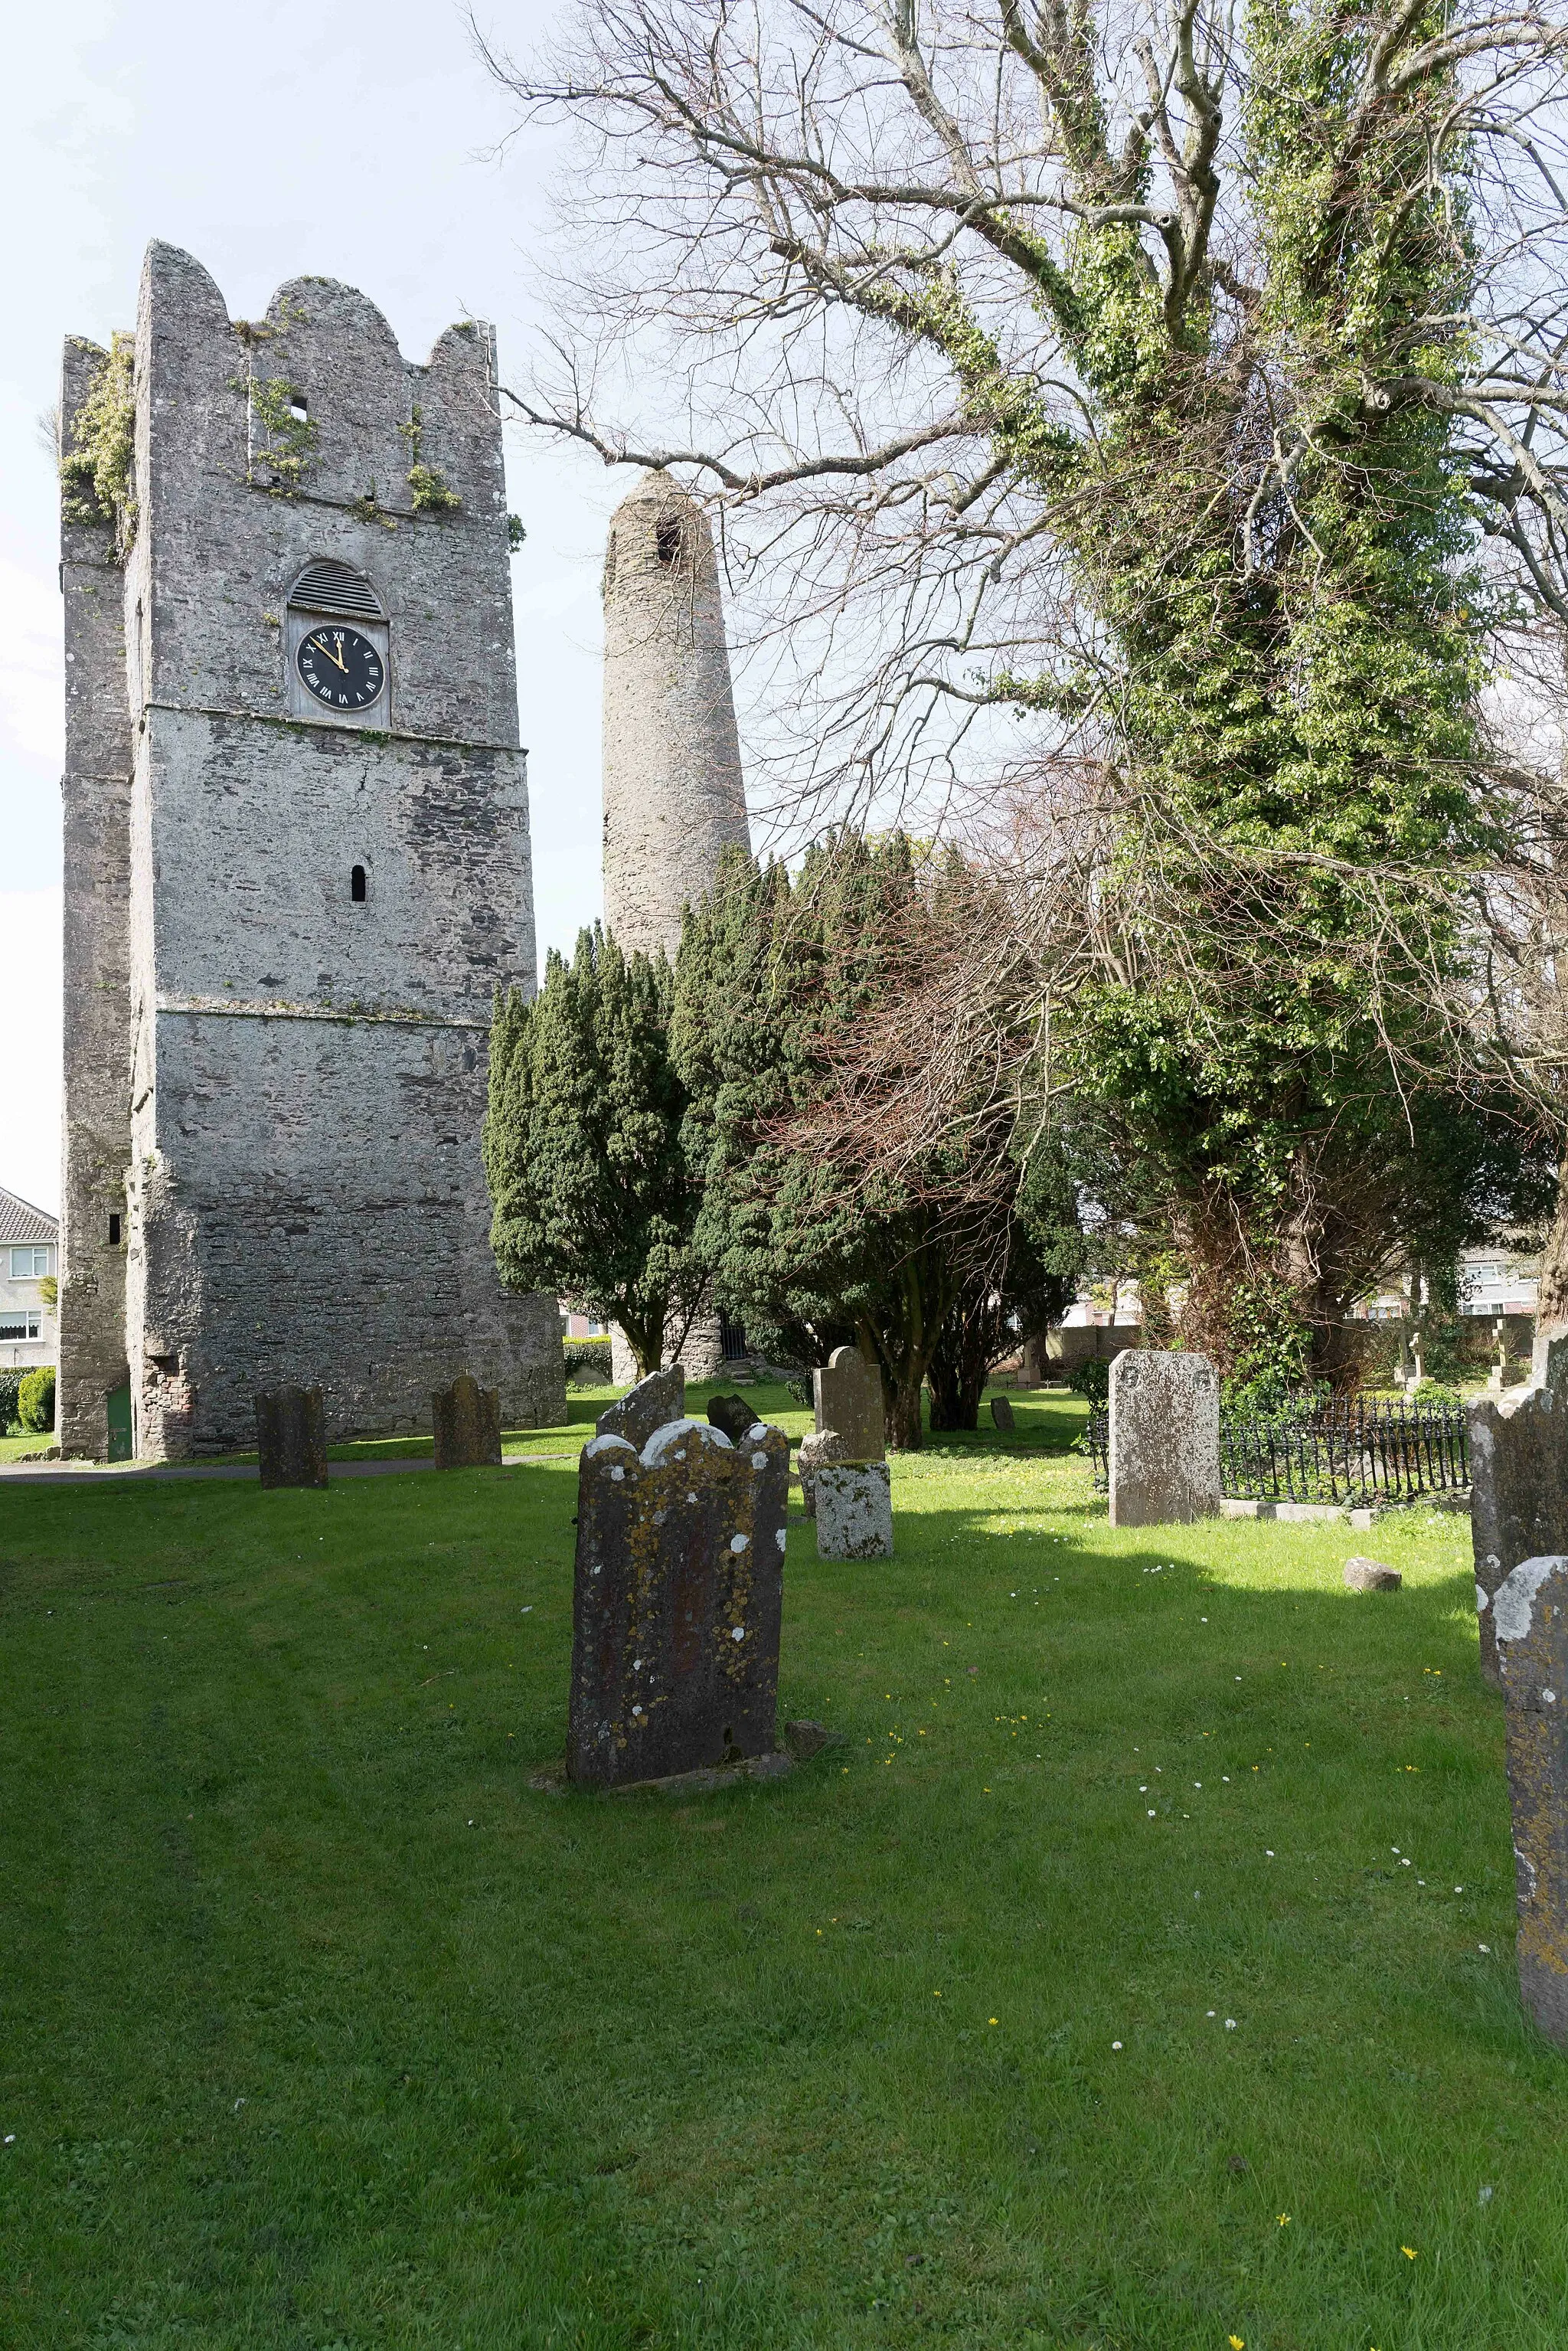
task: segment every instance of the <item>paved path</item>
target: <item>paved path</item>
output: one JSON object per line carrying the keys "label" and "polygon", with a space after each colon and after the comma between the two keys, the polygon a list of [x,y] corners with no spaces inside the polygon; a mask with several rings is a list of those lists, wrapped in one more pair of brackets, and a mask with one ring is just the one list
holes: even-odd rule
{"label": "paved path", "polygon": [[[84,1464],[74,1461],[0,1463],[0,1488],[11,1484],[92,1484],[110,1480],[137,1483],[178,1480],[257,1480],[259,1472],[255,1464]],[[434,1469],[430,1457],[329,1462],[329,1480]],[[516,1455],[503,1463],[505,1468],[516,1468],[539,1461],[571,1459],[571,1453]]]}

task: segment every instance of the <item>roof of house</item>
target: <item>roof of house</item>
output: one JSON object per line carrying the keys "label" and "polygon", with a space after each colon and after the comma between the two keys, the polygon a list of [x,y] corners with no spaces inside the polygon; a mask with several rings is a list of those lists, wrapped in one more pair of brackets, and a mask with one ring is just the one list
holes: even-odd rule
{"label": "roof of house", "polygon": [[55,1217],[0,1186],[0,1244],[32,1241],[53,1242],[58,1239],[58,1221]]}

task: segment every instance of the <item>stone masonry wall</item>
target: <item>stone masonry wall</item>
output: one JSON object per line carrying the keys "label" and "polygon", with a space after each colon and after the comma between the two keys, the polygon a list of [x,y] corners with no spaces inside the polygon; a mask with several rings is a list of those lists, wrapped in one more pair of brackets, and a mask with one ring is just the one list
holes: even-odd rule
{"label": "stone masonry wall", "polygon": [[[313,277],[281,287],[262,323],[231,322],[214,283],[190,256],[155,244],[147,255],[136,340],[138,539],[124,579],[136,758],[131,801],[130,1009],[120,1044],[131,1116],[126,1331],[140,1454],[173,1455],[249,1441],[253,1391],[288,1381],[325,1388],[329,1431],[428,1426],[431,1389],[471,1370],[514,1416],[565,1416],[556,1302],[507,1297],[495,1276],[479,1148],[488,1017],[495,986],[535,984],[525,756],[518,747],[503,475],[491,333],[476,323],[448,330],[424,369],[406,366],[383,318],[355,290]],[[324,556],[364,573],[389,618],[389,690],[361,716],[287,718],[287,593],[307,562]],[[416,455],[463,500],[458,511],[414,513],[408,476]],[[305,406],[308,425],[277,424],[284,398]],[[368,877],[363,904],[350,895],[355,865]]]}
{"label": "stone masonry wall", "polygon": [[[60,580],[64,604],[66,665],[66,750],[62,789],[65,852],[63,1087],[57,1427],[63,1449],[101,1460],[108,1452],[106,1395],[125,1380],[125,1174],[130,1150],[127,932],[131,730],[127,700],[121,575],[110,528],[63,522]],[[80,406],[106,356],[98,347],[72,339],[65,348],[60,405],[61,441],[69,447]],[[110,1240],[111,1215],[121,1217],[120,1245]]]}

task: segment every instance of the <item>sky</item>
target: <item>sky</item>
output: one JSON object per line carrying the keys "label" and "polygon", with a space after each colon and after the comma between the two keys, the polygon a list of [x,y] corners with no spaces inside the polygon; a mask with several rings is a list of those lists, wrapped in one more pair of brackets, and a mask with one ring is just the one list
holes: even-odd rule
{"label": "sky", "polygon": [[[421,361],[445,324],[475,315],[496,322],[503,378],[519,379],[541,312],[530,291],[529,262],[545,229],[544,193],[561,156],[550,134],[527,131],[497,154],[513,115],[472,54],[464,17],[445,0],[389,0],[355,11],[294,0],[235,7],[203,0],[69,0],[64,11],[21,11],[6,36],[7,136],[0,144],[0,203],[8,225],[5,304],[0,324],[0,1184],[53,1212],[58,1208],[62,696],[57,485],[38,422],[57,399],[60,348],[68,333],[100,341],[134,321],[141,254],[153,236],[187,249],[213,273],[235,318],[260,316],[278,283],[307,272],[359,286],[388,316],[406,357]],[[599,574],[606,517],[632,480],[580,455],[515,437],[508,447],[508,502],[529,533],[513,569],[522,740],[528,747],[539,955],[599,914]],[[480,1],[479,20],[504,47],[525,53],[556,14],[543,0]]]}

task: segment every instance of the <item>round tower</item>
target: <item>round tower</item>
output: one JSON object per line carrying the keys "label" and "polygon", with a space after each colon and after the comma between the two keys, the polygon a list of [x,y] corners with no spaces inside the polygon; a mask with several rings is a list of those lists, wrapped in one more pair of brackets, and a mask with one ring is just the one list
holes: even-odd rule
{"label": "round tower", "polygon": [[623,949],[675,953],[684,906],[710,886],[722,849],[733,842],[749,854],[750,841],[716,562],[711,531],[701,507],[665,473],[652,470],[633,487],[612,518],[605,561],[602,787],[604,920]]}

